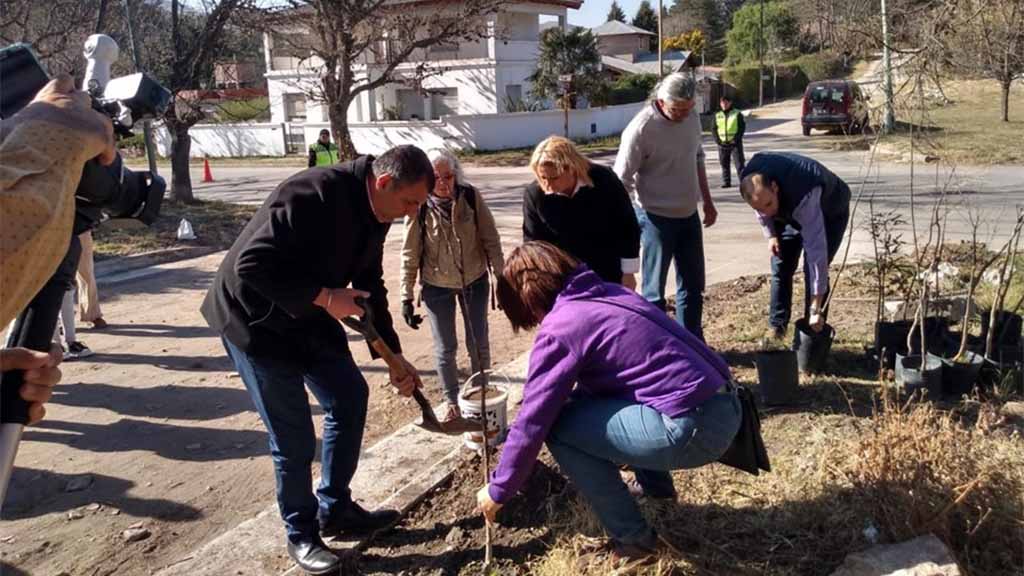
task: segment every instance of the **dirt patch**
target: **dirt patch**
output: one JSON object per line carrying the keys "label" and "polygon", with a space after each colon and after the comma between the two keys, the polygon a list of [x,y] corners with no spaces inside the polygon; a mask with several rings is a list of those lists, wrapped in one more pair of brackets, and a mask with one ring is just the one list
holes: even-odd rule
{"label": "dirt patch", "polygon": [[[207,247],[217,250],[229,249],[258,207],[215,201],[198,201],[193,204],[167,202],[163,205],[160,218],[152,226],[147,227],[138,222],[117,220],[106,223],[94,231],[96,260],[186,246]],[[190,241],[178,240],[176,235],[180,221],[185,217],[192,225],[197,239]]]}
{"label": "dirt patch", "polygon": [[[367,549],[359,565],[360,574],[404,574],[410,576],[449,576],[481,573],[484,556],[484,521],[476,511],[476,493],[483,484],[480,457],[475,455],[465,459],[451,479],[434,491],[394,530],[375,539]],[[546,458],[537,464],[526,486],[499,514],[499,524],[492,532],[492,544],[499,574],[529,574],[529,562],[543,556],[553,542],[555,511],[566,498],[572,498],[573,492],[565,479],[553,466],[550,459]]]}
{"label": "dirt patch", "polygon": [[[947,542],[968,574],[1016,575],[1024,558],[1020,526],[1024,524],[1024,460],[1018,433],[996,416],[1003,398],[909,404],[887,403],[877,382],[877,368],[865,348],[871,337],[874,309],[869,275],[859,266],[846,271],[830,319],[839,332],[827,374],[802,378],[799,404],[762,411],[763,431],[774,471],[756,478],[720,465],[673,473],[680,496],[672,503],[641,502],[641,508],[658,532],[682,553],[665,557],[639,574],[816,576],[830,573],[851,552],[932,532]],[[604,536],[588,507],[558,475],[545,451],[525,494],[511,500],[495,537],[496,574],[552,576],[603,575],[616,571],[606,559],[580,566],[581,551],[591,538]],[[483,522],[475,512],[475,492],[483,485],[477,459],[468,460],[445,486],[429,495],[399,528],[373,542],[362,559],[360,573],[447,576],[481,574]],[[705,331],[712,346],[725,354],[738,379],[758,391],[753,359],[759,345],[755,337],[765,324],[769,287],[765,277],[747,277],[709,287],[705,302]],[[802,302],[799,279],[793,301]]]}

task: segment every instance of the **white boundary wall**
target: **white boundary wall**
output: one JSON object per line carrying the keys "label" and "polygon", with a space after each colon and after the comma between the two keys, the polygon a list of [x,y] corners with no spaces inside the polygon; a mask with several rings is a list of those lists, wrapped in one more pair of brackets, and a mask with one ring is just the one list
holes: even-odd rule
{"label": "white boundary wall", "polygon": [[[495,150],[533,146],[551,134],[563,135],[565,112],[557,110],[550,111],[495,114],[445,116],[441,120],[362,123],[350,124],[350,130],[357,149],[362,153],[378,154],[391,147],[403,144],[414,144],[424,149],[443,147],[455,150]],[[285,124],[236,124],[198,125],[189,130],[193,140],[191,152],[193,157],[285,156]],[[634,103],[623,105],[569,111],[569,133],[571,138],[584,139],[619,134],[644,104]],[[302,127],[307,145],[315,141],[320,130],[330,126],[326,123],[306,123]],[[169,138],[165,129],[161,128],[155,132],[159,154],[166,156],[169,152]]]}

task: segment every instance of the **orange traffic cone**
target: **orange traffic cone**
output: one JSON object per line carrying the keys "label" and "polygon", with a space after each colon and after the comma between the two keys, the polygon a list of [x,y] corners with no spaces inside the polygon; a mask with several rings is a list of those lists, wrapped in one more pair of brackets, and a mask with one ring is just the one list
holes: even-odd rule
{"label": "orange traffic cone", "polygon": [[208,158],[204,158],[204,171],[203,175],[202,182],[207,183],[214,182]]}

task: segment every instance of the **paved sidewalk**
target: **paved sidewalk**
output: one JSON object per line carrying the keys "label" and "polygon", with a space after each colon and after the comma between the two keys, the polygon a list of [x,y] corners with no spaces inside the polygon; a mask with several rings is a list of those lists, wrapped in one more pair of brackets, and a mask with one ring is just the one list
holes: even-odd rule
{"label": "paved sidewalk", "polygon": [[[393,508],[406,512],[462,465],[470,451],[463,446],[461,435],[453,437],[429,433],[410,422],[363,453],[357,473],[351,485],[352,491],[362,505],[370,509]],[[278,576],[286,538],[276,504],[269,505],[255,517],[236,526],[166,569],[157,572],[157,576],[218,576],[242,573],[246,576]],[[508,403],[511,423],[513,409],[519,401],[522,391],[521,383],[525,380],[528,352],[500,369],[493,381],[500,381],[503,374],[511,382]],[[334,549],[358,547],[364,539],[331,542]],[[288,576],[304,574],[297,566],[284,572]]]}

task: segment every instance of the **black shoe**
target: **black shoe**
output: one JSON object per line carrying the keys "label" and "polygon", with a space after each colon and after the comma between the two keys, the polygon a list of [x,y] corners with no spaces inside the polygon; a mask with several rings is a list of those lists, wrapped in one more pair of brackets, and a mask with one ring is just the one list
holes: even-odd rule
{"label": "black shoe", "polygon": [[676,500],[678,494],[674,491],[670,493],[659,493],[647,492],[641,484],[637,480],[633,479],[626,483],[629,493],[635,498],[648,498],[654,500]]}
{"label": "black shoe", "polygon": [[723,189],[731,188],[732,186],[733,185],[729,182],[726,182],[722,184],[721,187]]}
{"label": "black shoe", "polygon": [[397,522],[401,514],[395,510],[384,510],[368,511],[354,502],[343,512],[337,513],[326,519],[321,518],[320,523],[321,536],[330,537],[343,533],[347,535],[361,535],[370,534],[388,528]]}
{"label": "black shoe", "polygon": [[311,540],[307,540],[296,543],[289,540],[287,548],[288,555],[298,566],[309,574],[318,575],[337,573],[341,566],[341,559],[323,543],[319,536]]}

